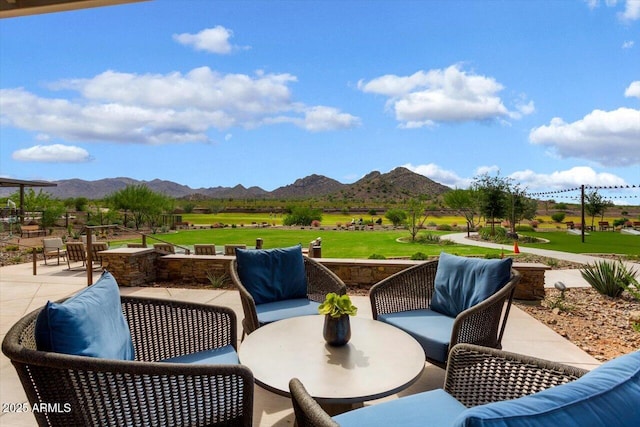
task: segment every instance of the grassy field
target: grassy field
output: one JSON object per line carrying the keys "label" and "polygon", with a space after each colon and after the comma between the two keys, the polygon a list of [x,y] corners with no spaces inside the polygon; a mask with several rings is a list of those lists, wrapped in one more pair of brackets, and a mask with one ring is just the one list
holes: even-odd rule
{"label": "grassy field", "polygon": [[[451,245],[423,242],[407,242],[410,233],[405,230],[348,231],[335,229],[337,224],[350,224],[352,216],[340,214],[324,214],[321,228],[281,228],[282,216],[266,214],[222,214],[183,214],[183,220],[192,224],[205,225],[220,223],[227,224],[226,228],[210,228],[183,230],[176,232],[156,235],[157,238],[177,245],[188,246],[198,243],[214,243],[221,248],[226,244],[245,244],[250,247],[254,246],[258,238],[263,239],[264,248],[284,247],[299,244],[306,248],[310,241],[318,237],[322,238],[322,256],[333,258],[367,258],[373,254],[382,255],[386,257],[406,257],[421,252],[427,255],[437,255],[442,251],[462,255],[495,256],[502,251],[463,245]],[[624,235],[618,232],[591,232],[582,244],[580,235],[567,234],[565,225],[553,223],[545,218],[539,232],[527,232],[519,234],[548,239],[549,243],[518,243],[522,247],[532,247],[576,253],[607,253],[640,256],[640,236]],[[466,221],[461,217],[447,216],[437,217],[427,217],[426,224],[457,224],[462,228]],[[436,236],[449,233],[442,231],[422,231],[419,236],[431,235]],[[511,253],[511,244],[504,244],[505,253]],[[258,228],[251,225],[266,223],[271,227]],[[363,221],[372,218],[363,216]],[[151,237],[148,243],[154,243]],[[388,223],[385,218],[383,225]]]}
{"label": "grassy field", "polygon": [[[374,253],[387,257],[410,256],[418,252],[430,255],[437,255],[442,251],[462,255],[497,255],[501,251],[462,245],[429,244],[414,242],[402,243],[399,239],[407,240],[410,236],[407,230],[395,231],[344,231],[309,229],[285,229],[277,227],[262,228],[244,227],[228,228],[192,230],[183,230],[173,233],[159,234],[155,235],[158,239],[183,246],[190,246],[197,243],[213,243],[221,248],[226,244],[244,244],[255,247],[256,239],[262,238],[264,248],[285,247],[300,244],[307,248],[309,242],[319,237],[322,237],[322,256],[333,258],[367,258]],[[146,243],[152,244],[154,240],[150,237]],[[432,232],[433,235],[446,234],[442,232]]]}
{"label": "grassy field", "polygon": [[640,236],[629,235],[618,232],[603,231],[599,232],[589,232],[585,237],[585,242],[583,243],[580,235],[569,234],[566,231],[527,233],[520,233],[524,235],[541,238],[549,240],[549,243],[533,243],[521,244],[518,246],[524,246],[575,253],[596,254],[615,254],[640,255]]}

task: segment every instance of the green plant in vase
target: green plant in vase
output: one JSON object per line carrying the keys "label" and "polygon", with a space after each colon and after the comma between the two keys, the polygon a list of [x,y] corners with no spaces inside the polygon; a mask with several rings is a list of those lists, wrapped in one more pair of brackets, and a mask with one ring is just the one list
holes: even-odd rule
{"label": "green plant in vase", "polygon": [[350,340],[351,334],[350,322],[349,317],[357,315],[357,307],[354,306],[348,295],[339,295],[335,293],[330,293],[326,295],[325,301],[317,308],[319,313],[325,315],[323,334],[325,341],[332,346],[341,346],[346,344]]}
{"label": "green plant in vase", "polygon": [[318,308],[319,315],[320,314],[328,315],[335,318],[345,315],[355,316],[357,313],[357,307],[353,305],[349,295],[339,295],[335,293],[328,293],[325,298],[325,300]]}

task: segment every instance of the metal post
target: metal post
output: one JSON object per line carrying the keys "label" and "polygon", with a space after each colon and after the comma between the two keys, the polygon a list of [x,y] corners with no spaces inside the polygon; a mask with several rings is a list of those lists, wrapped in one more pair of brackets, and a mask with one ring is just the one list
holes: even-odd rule
{"label": "metal post", "polygon": [[37,249],[34,247],[32,251],[32,261],[33,275],[37,275]]}
{"label": "metal post", "polygon": [[93,260],[92,249],[92,228],[87,226],[87,254],[86,258],[87,268],[87,286],[93,285],[93,281],[92,272],[93,272],[92,265]]}
{"label": "metal post", "polygon": [[586,228],[585,219],[585,185],[583,185],[585,184],[581,185],[581,219],[582,223],[581,230],[581,240],[583,244],[585,241],[585,226]]}

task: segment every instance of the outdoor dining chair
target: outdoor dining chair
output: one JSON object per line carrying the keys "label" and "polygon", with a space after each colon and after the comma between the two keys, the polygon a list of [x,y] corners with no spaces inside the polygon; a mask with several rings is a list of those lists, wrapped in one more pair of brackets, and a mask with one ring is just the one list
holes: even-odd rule
{"label": "outdoor dining chair", "polygon": [[314,260],[302,255],[301,245],[291,247],[261,250],[253,249],[236,249],[236,259],[231,262],[230,274],[232,281],[238,289],[244,313],[243,326],[243,334],[250,334],[264,324],[296,316],[318,314],[317,309],[328,293],[346,294],[346,286],[342,280],[326,267]]}
{"label": "outdoor dining chair", "polygon": [[2,350],[15,367],[32,409],[44,405],[58,410],[32,412],[40,426],[73,426],[251,426],[253,417],[254,378],[251,370],[237,361],[237,322],[234,310],[223,306],[121,295],[114,277],[106,271],[98,281],[68,299],[51,303],[28,314],[9,329],[2,343]]}
{"label": "outdoor dining chair", "polygon": [[[80,242],[68,242],[66,245],[67,259],[68,269],[71,270],[72,268],[71,264],[73,263],[82,262],[82,268],[86,267],[86,249],[84,243]],[[77,266],[73,268],[78,268]]]}
{"label": "outdoor dining chair", "polygon": [[542,359],[469,344],[457,344],[452,350],[443,388],[419,393],[363,407],[332,417],[313,399],[298,379],[292,379],[289,384],[297,427],[388,427],[417,427],[421,426],[444,427],[532,427],[564,426],[569,427],[599,427],[603,426],[632,427],[640,425],[640,408],[637,403],[640,398],[640,351],[626,354],[597,367],[590,372],[576,367]]}
{"label": "outdoor dining chair", "polygon": [[59,266],[61,257],[66,260],[66,252],[64,248],[64,243],[60,237],[54,237],[50,238],[43,238],[43,254],[45,265],[48,265],[47,258],[57,258],[57,263]]}
{"label": "outdoor dining chair", "polygon": [[414,337],[422,346],[428,361],[440,367],[446,367],[449,350],[458,343],[471,343],[500,349],[516,285],[521,275],[511,268],[512,260],[508,258],[490,260],[455,256],[443,252],[437,260],[427,261],[401,271],[372,286],[369,295],[374,319],[399,327]]}

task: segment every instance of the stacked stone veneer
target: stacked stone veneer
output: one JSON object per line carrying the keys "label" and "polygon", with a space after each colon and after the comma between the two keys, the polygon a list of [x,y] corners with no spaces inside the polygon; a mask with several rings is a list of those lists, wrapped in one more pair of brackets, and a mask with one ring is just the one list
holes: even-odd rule
{"label": "stacked stone veneer", "polygon": [[[233,256],[189,255],[177,254],[165,255],[152,249],[123,248],[101,252],[107,264],[107,268],[122,286],[141,286],[154,281],[164,281],[207,284],[209,275],[219,277],[226,273],[228,275]],[[330,269],[350,287],[358,287],[367,289],[377,282],[422,261],[400,260],[370,260],[321,258],[316,260]],[[525,300],[539,300],[544,298],[544,273],[550,267],[537,263],[514,263],[514,267],[522,274],[513,298]]]}

